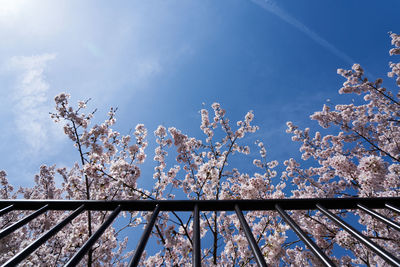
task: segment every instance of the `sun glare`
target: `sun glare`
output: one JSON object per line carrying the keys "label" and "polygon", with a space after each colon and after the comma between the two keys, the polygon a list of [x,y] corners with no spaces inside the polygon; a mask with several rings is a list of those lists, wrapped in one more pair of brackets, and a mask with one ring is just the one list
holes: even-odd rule
{"label": "sun glare", "polygon": [[0,0],[0,19],[4,19],[16,16],[19,12],[23,6],[26,1],[24,0]]}

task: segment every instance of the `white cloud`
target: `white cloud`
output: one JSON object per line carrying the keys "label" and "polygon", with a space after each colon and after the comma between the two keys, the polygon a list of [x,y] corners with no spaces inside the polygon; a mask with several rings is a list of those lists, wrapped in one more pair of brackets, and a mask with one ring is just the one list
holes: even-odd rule
{"label": "white cloud", "polygon": [[305,34],[318,44],[325,48],[329,51],[349,64],[353,64],[355,61],[350,57],[346,54],[337,48],[332,44],[302,23],[284,10],[278,7],[273,1],[267,0],[251,0],[256,4],[279,17],[279,18],[293,26]]}
{"label": "white cloud", "polygon": [[21,138],[28,146],[26,152],[35,154],[39,152],[47,152],[51,143],[59,138],[60,132],[51,121],[48,112],[52,109],[49,97],[49,90],[50,86],[45,77],[44,72],[48,62],[55,59],[55,54],[41,54],[43,55],[11,57],[7,65],[8,69],[17,72],[17,78],[9,98],[12,102],[14,120],[17,131]]}

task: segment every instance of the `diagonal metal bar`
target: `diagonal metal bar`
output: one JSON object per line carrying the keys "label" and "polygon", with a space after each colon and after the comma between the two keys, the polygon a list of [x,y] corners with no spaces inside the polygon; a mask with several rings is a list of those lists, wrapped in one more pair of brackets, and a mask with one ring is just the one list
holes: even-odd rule
{"label": "diagonal metal bar", "polygon": [[12,258],[2,265],[2,267],[9,267],[16,266],[33,252],[40,246],[53,236],[53,235],[57,233],[67,224],[80,214],[84,209],[84,205],[81,205],[80,207],[73,212],[66,218],[40,237],[38,239],[23,250],[17,254]]}
{"label": "diagonal metal bar", "polygon": [[1,216],[13,210],[14,210],[14,204],[10,205],[0,210],[0,216]]}
{"label": "diagonal metal bar", "polygon": [[0,232],[0,239],[1,239],[9,234],[13,232],[27,223],[40,215],[48,210],[49,205],[47,204],[45,205],[36,211],[34,212],[22,219],[10,226]]}
{"label": "diagonal metal bar", "polygon": [[201,250],[200,231],[200,223],[199,212],[199,208],[197,204],[195,204],[193,214],[194,212],[193,232],[193,250],[192,255],[193,259],[193,263],[192,263],[194,267],[200,267],[201,265]]}
{"label": "diagonal metal bar", "polygon": [[128,266],[132,267],[134,266],[138,266],[142,254],[144,250],[151,232],[159,213],[160,209],[160,205],[158,204],[157,204],[153,212],[150,220],[147,225],[145,230],[141,238],[135,251],[135,253],[130,262]]}
{"label": "diagonal metal bar", "polygon": [[121,206],[119,204],[115,210],[110,214],[106,220],[98,229],[86,242],[72,258],[67,262],[65,266],[69,267],[76,266],[88,251],[94,244],[97,240],[118,215],[121,210]]}
{"label": "diagonal metal bar", "polygon": [[363,205],[359,204],[357,206],[364,211],[373,217],[380,220],[381,221],[389,225],[399,231],[400,231],[400,224],[387,218],[384,216],[374,211],[369,209]]}
{"label": "diagonal metal bar", "polygon": [[256,241],[248,224],[241,210],[237,204],[235,206],[235,211],[237,215],[245,233],[247,239],[251,248],[256,259],[256,261],[259,267],[266,267],[267,265],[260,249]]}
{"label": "diagonal metal bar", "polygon": [[326,209],[322,206],[318,204],[315,206],[325,215],[331,220],[335,223],[340,226],[345,230],[352,236],[358,240],[369,248],[381,257],[390,264],[394,266],[400,266],[400,260],[395,257],[391,254],[375,243],[373,242],[368,238],[363,235],[358,231],[354,228]]}
{"label": "diagonal metal bar", "polygon": [[385,206],[386,207],[392,210],[393,211],[398,212],[396,213],[400,213],[400,208],[399,208],[396,206],[386,203]]}
{"label": "diagonal metal bar", "polygon": [[335,265],[325,253],[320,249],[296,223],[278,204],[274,206],[276,207],[276,209],[280,214],[282,217],[296,233],[298,236],[307,246],[314,254],[316,257],[320,259],[324,266],[334,267]]}

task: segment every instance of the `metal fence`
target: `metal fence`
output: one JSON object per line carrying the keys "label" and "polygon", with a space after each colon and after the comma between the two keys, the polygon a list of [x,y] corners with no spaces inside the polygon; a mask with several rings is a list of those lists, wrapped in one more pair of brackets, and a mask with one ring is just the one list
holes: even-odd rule
{"label": "metal fence", "polygon": [[279,199],[257,200],[173,200],[153,201],[147,200],[125,201],[98,201],[50,200],[0,200],[0,216],[14,210],[34,210],[32,213],[4,229],[0,230],[0,240],[45,212],[51,210],[72,210],[68,216],[28,246],[6,262],[3,266],[15,266],[23,260],[85,210],[98,211],[112,211],[105,221],[68,262],[65,266],[76,266],[106,229],[111,224],[121,211],[153,211],[152,216],[145,229],[132,258],[128,266],[137,266],[160,211],[180,211],[193,212],[193,250],[192,254],[193,266],[201,266],[201,253],[199,215],[200,211],[235,211],[246,236],[258,266],[267,266],[261,251],[243,214],[243,210],[252,211],[256,210],[269,211],[277,211],[283,219],[321,262],[324,266],[335,266],[331,260],[314,242],[289,215],[285,210],[318,210],[332,221],[393,266],[400,266],[400,260],[372,241],[328,209],[359,209],[400,232],[400,224],[372,210],[373,209],[388,209],[395,212],[400,213],[400,198],[314,198],[312,199]]}

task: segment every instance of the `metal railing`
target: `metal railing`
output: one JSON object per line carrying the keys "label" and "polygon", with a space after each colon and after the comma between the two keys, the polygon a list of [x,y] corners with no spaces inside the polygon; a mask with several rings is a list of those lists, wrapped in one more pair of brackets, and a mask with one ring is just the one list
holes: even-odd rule
{"label": "metal railing", "polygon": [[167,200],[155,201],[151,200],[115,201],[99,201],[89,200],[85,201],[63,200],[0,200],[0,216],[14,210],[36,210],[32,213],[4,229],[0,230],[0,240],[45,212],[51,210],[73,210],[68,216],[1,266],[15,266],[23,260],[85,210],[96,211],[112,211],[105,221],[68,262],[65,266],[76,266],[121,211],[153,211],[152,215],[135,250],[135,254],[129,262],[129,266],[137,266],[160,211],[180,211],[193,212],[193,250],[192,254],[193,266],[201,266],[200,221],[199,211],[235,211],[248,241],[258,266],[267,266],[266,262],[247,222],[242,212],[243,210],[252,211],[258,210],[267,211],[277,211],[283,219],[321,262],[324,266],[335,266],[331,259],[326,255],[289,215],[285,210],[318,210],[332,221],[374,252],[391,265],[400,267],[400,260],[372,241],[328,209],[359,209],[400,232],[400,224],[372,210],[373,209],[388,209],[395,212],[400,213],[400,198],[314,198],[312,199],[284,199],[250,200]]}

